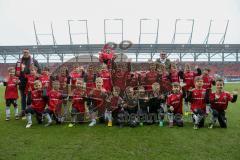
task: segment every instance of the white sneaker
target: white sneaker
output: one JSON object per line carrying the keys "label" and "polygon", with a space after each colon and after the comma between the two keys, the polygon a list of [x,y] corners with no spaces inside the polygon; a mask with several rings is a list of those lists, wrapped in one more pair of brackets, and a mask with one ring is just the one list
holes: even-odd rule
{"label": "white sneaker", "polygon": [[210,124],[208,128],[211,129],[213,129],[213,124]]}
{"label": "white sneaker", "polygon": [[28,123],[26,126],[26,128],[30,128],[32,125],[32,123]]}
{"label": "white sneaker", "polygon": [[52,124],[52,120],[50,123],[49,121],[46,125],[45,123],[45,127],[47,127],[51,125]]}
{"label": "white sneaker", "polygon": [[92,121],[89,125],[89,127],[92,127],[96,125],[96,121]]}

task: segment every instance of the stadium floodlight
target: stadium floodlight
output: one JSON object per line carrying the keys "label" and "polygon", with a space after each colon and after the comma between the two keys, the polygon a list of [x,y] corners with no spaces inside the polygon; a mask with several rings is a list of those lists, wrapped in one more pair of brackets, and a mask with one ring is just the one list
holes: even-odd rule
{"label": "stadium floodlight", "polygon": [[[73,48],[74,41],[73,43],[73,36],[79,36],[80,38],[84,36],[85,36],[85,40],[87,45],[87,48],[90,54],[91,61],[92,61],[93,53],[91,50],[91,48],[89,46],[90,41],[89,43],[88,25],[88,20],[86,19],[80,19],[76,20],[68,20],[68,27],[69,31],[70,45],[72,46],[71,48],[72,52],[76,59],[79,53],[76,52],[78,51]],[[84,27],[85,28],[84,32],[73,32],[71,27],[72,23],[78,24],[82,24]],[[81,42],[78,42],[77,44],[81,44]],[[80,45],[79,48],[83,47]]]}
{"label": "stadium floodlight", "polygon": [[[107,41],[108,37],[108,36],[113,35],[119,35],[120,37],[120,42],[123,42],[124,41],[123,37],[124,39],[124,22],[122,18],[114,18],[110,19],[104,19],[104,44],[116,44],[116,42],[111,41],[113,40]],[[111,28],[106,26],[110,25],[109,24],[109,23],[113,24],[113,22],[121,23],[120,24],[119,23],[120,27],[119,31],[116,32],[108,31],[108,28]],[[120,61],[122,61],[123,54],[124,50],[120,50]],[[111,38],[113,38],[112,36]]]}
{"label": "stadium floodlight", "polygon": [[[159,27],[159,19],[141,18],[143,19],[140,19],[140,30],[138,44],[138,48],[136,54],[136,61],[138,61],[139,54],[141,49],[142,49],[140,44],[142,43],[142,36],[145,35],[151,35],[155,36],[155,41],[151,44],[155,44],[155,47],[149,46],[152,48],[151,55],[151,59],[152,61],[153,57],[157,51],[157,47],[156,47],[158,43]],[[142,26],[144,22],[146,22],[147,21],[155,21],[157,23],[156,30],[155,32],[143,32],[142,29],[143,29]]]}
{"label": "stadium floodlight", "polygon": [[[187,43],[187,44],[191,44],[192,40],[192,38],[194,27],[194,19],[176,19],[175,21],[174,34],[172,40],[172,42],[170,43],[174,44],[175,42],[177,34],[178,35],[189,35],[189,37]],[[191,30],[188,32],[178,32],[178,29],[177,24],[181,21],[190,22],[191,24]]]}
{"label": "stadium floodlight", "polygon": [[[222,44],[226,43],[225,42],[225,40],[228,28],[229,22],[229,20],[223,20],[225,21],[225,25],[223,26],[226,26],[222,29],[225,29],[221,32],[217,32],[213,31],[212,26],[213,25],[215,21],[211,19],[209,24],[208,31],[207,35],[203,43],[206,44],[210,43],[209,42],[209,38],[212,36],[216,35],[221,37],[219,41],[215,41],[215,43]],[[237,54],[235,53],[227,54],[229,55],[225,56],[224,53],[214,53],[212,54],[208,53],[204,53],[207,54],[208,60],[209,62],[211,59],[211,58],[217,55],[221,56],[222,57],[222,61],[224,61],[225,58],[229,56],[234,54],[236,57],[237,60]]]}
{"label": "stadium floodlight", "polygon": [[[50,36],[52,40],[52,44],[53,46],[52,48],[55,54],[58,54],[56,48],[57,48],[57,44],[55,38],[53,26],[53,24],[51,21],[50,26],[51,32],[49,33],[38,33],[37,30],[36,25],[34,20],[33,22],[34,31],[35,35],[36,45],[36,49],[37,55],[41,54],[45,59],[46,57],[47,63],[48,65],[49,63],[49,62],[51,54],[49,54],[42,52],[39,50],[39,46],[42,45],[39,38],[41,36]],[[33,57],[35,57],[34,51],[33,53]]]}

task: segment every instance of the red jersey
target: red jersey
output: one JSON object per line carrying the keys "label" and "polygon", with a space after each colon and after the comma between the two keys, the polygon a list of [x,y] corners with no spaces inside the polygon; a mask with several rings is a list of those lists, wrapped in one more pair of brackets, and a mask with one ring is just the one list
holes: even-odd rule
{"label": "red jersey", "polygon": [[95,84],[96,74],[93,73],[93,72],[89,72],[84,76],[84,80],[86,83],[87,90],[94,88],[95,88]]}
{"label": "red jersey", "polygon": [[103,88],[107,90],[107,91],[111,91],[112,89],[112,84],[111,73],[107,70],[102,70],[99,74],[99,78],[100,76],[103,80]]}
{"label": "red jersey", "polygon": [[67,76],[63,75],[59,75],[57,78],[60,84],[60,90],[62,90],[67,87]]}
{"label": "red jersey", "polygon": [[176,114],[182,114],[182,107],[183,97],[182,93],[176,93],[178,94],[173,93],[169,95],[168,94],[166,104],[170,106],[173,106],[174,110],[173,113]]}
{"label": "red jersey", "polygon": [[47,88],[48,92],[49,91],[51,90],[50,77],[49,75],[45,74],[41,74],[39,78],[40,82],[41,80],[42,86],[43,88]]}
{"label": "red jersey", "polygon": [[114,96],[110,98],[110,110],[114,110],[118,108],[118,107],[122,101],[122,98],[119,96]]}
{"label": "red jersey", "polygon": [[196,109],[200,109],[204,111],[205,113],[206,111],[206,104],[205,100],[206,90],[204,89],[198,89],[194,88],[192,91],[191,100],[190,98],[191,107],[191,111],[194,111]]}
{"label": "red jersey", "polygon": [[126,79],[126,87],[130,86],[133,87],[138,87],[139,79],[139,74],[135,72],[131,72],[127,74]]}
{"label": "red jersey", "polygon": [[172,83],[177,82],[179,83],[180,81],[179,76],[179,72],[177,71],[171,71],[171,78],[170,76],[171,80]]}
{"label": "red jersey", "polygon": [[192,71],[187,71],[189,72],[184,72],[183,79],[183,81],[186,85],[182,88],[187,91],[192,88],[194,88],[194,79],[198,74],[197,73]]}
{"label": "red jersey", "polygon": [[161,77],[160,80],[160,86],[162,91],[166,92],[170,92],[172,89],[171,83],[169,77],[169,75],[165,72],[164,72],[159,76]]}
{"label": "red jersey", "polygon": [[144,71],[143,71],[139,73],[139,84],[142,85],[146,85],[146,81],[145,80],[146,76],[146,72]]}
{"label": "red jersey", "polygon": [[52,90],[47,93],[47,94],[49,98],[48,103],[48,109],[55,112],[55,111],[60,104],[61,106],[62,100],[62,95],[60,91]]}
{"label": "red jersey", "polygon": [[230,93],[224,91],[220,93],[212,93],[210,96],[210,100],[211,106],[212,108],[217,110],[218,111],[222,111],[227,109],[228,103],[230,101],[232,101],[233,97]]}
{"label": "red jersey", "polygon": [[126,81],[128,73],[129,72],[121,71],[119,72],[115,71],[112,76],[114,86],[118,86],[122,91],[124,91],[126,87]]}
{"label": "red jersey", "polygon": [[27,80],[26,89],[25,90],[25,94],[29,93],[27,92],[29,91],[33,91],[34,89],[34,82],[36,79],[37,78],[36,75],[34,75],[28,74],[30,75],[25,75],[25,76]]}
{"label": "red jersey", "polygon": [[39,112],[43,112],[44,109],[46,104],[43,98],[43,90],[35,90],[31,92],[31,101],[32,99],[31,104],[31,108],[32,108],[39,111]]}
{"label": "red jersey", "polygon": [[212,88],[212,84],[214,81],[213,77],[212,77],[208,75],[202,75],[203,83],[204,83],[203,88],[206,89],[211,89]]}
{"label": "red jersey", "polygon": [[106,94],[107,96],[107,92],[104,88],[101,90],[99,90],[95,88],[91,90],[90,93],[90,94],[94,100],[95,107],[99,109],[97,110],[104,111],[105,107],[104,109],[105,105],[104,107],[105,102]]}
{"label": "red jersey", "polygon": [[17,86],[19,79],[18,77],[14,76],[10,76],[8,80],[7,81],[5,93],[5,99],[18,99],[18,91]]}
{"label": "red jersey", "polygon": [[85,111],[85,107],[84,103],[85,105],[85,100],[84,98],[86,95],[85,91],[84,91],[80,89],[74,89],[73,91],[72,106],[74,108],[78,110],[79,112],[84,113]]}
{"label": "red jersey", "polygon": [[77,80],[83,80],[83,73],[79,73],[73,71],[71,74],[70,72],[71,84],[73,88],[77,85],[76,84]]}
{"label": "red jersey", "polygon": [[147,89],[151,89],[151,86],[153,83],[158,82],[158,77],[159,77],[157,72],[155,71],[149,71],[146,73],[145,80],[145,84],[148,86],[150,86],[150,88]]}

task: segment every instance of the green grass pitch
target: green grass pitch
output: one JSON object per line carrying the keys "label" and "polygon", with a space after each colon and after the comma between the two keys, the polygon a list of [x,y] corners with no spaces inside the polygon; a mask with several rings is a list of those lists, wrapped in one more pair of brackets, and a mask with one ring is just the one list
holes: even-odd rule
{"label": "green grass pitch", "polygon": [[[101,159],[106,160],[110,159],[123,160],[129,159],[134,160],[158,160],[162,159],[177,160],[202,160],[206,159],[227,160],[240,160],[240,101],[234,104],[230,104],[227,111],[228,123],[228,129],[223,129],[219,128],[209,129],[205,126],[205,128],[197,130],[193,130],[191,123],[186,123],[183,128],[173,127],[175,128],[161,127],[155,125],[132,128],[128,127],[120,128],[116,126],[109,128],[102,124],[90,129],[87,124],[79,125],[68,129],[67,124],[59,125],[53,125],[47,128],[42,125],[35,124],[29,129],[25,129],[26,120],[15,120],[12,118],[9,122],[5,122],[5,102],[3,98],[4,92],[4,88],[0,87],[0,94],[0,160],[26,160],[30,159],[35,160],[51,159],[78,160],[88,160]],[[240,88],[240,84],[227,84],[225,87],[226,90],[231,91],[236,88]],[[13,111],[11,113],[13,117]]]}

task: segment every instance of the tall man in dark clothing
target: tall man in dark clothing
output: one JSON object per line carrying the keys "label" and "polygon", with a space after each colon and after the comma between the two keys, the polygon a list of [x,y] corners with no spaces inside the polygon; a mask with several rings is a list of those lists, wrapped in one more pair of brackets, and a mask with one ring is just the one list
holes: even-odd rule
{"label": "tall man in dark clothing", "polygon": [[19,78],[20,82],[19,87],[21,98],[21,107],[22,113],[21,111],[21,116],[23,116],[25,115],[26,103],[26,97],[25,90],[27,81],[25,77],[25,75],[31,74],[30,73],[30,68],[31,66],[35,66],[37,69],[37,71],[40,75],[41,71],[38,61],[31,57],[30,52],[28,48],[24,48],[26,49],[23,49],[23,54],[22,58],[19,59],[16,64],[16,74]]}

